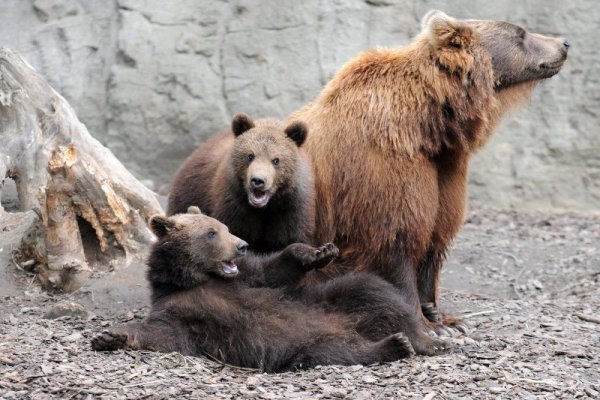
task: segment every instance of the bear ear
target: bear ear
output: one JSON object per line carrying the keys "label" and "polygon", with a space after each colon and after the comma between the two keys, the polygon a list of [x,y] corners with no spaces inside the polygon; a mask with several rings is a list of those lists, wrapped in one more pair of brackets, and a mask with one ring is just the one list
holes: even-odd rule
{"label": "bear ear", "polygon": [[251,117],[244,113],[236,113],[233,118],[231,128],[233,132],[236,137],[242,134],[255,126],[255,125]]}
{"label": "bear ear", "polygon": [[163,237],[173,229],[175,228],[175,222],[167,217],[159,215],[155,215],[150,218],[149,223],[151,229],[158,238]]}
{"label": "bear ear", "polygon": [[424,31],[428,30],[432,24],[440,23],[444,21],[449,21],[454,19],[440,10],[433,9],[428,12],[424,16],[421,21],[421,29]]}
{"label": "bear ear", "polygon": [[202,213],[199,207],[195,206],[190,206],[189,208],[188,206],[187,213],[190,214],[202,214]]}
{"label": "bear ear", "polygon": [[285,129],[285,134],[296,143],[298,147],[302,146],[306,139],[308,133],[308,129],[305,123],[300,121],[295,121],[288,125]]}
{"label": "bear ear", "polygon": [[432,46],[437,49],[446,47],[465,48],[469,46],[472,42],[475,34],[472,28],[457,20],[438,10],[430,10],[423,18],[421,23],[423,32],[427,35]]}

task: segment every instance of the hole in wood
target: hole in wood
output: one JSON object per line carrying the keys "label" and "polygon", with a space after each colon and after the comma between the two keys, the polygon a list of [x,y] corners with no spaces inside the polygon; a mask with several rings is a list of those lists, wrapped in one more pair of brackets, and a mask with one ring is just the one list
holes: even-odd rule
{"label": "hole in wood", "polygon": [[20,212],[20,201],[15,180],[10,177],[5,177],[1,186],[0,187],[0,194],[1,192],[0,200],[2,208],[7,212]]}
{"label": "hole in wood", "polygon": [[107,251],[103,252],[100,245],[96,232],[89,222],[80,216],[77,216],[77,221],[85,256],[86,261],[91,268],[101,270],[107,270],[111,268],[110,261],[111,261],[117,258],[125,257],[125,252],[122,247],[117,244],[114,237],[111,232],[104,232],[107,236],[107,241],[112,244]]}

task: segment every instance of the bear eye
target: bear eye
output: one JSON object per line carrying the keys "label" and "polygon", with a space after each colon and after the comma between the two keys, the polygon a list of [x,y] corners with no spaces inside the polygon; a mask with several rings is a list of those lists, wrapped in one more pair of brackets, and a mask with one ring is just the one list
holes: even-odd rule
{"label": "bear eye", "polygon": [[217,232],[213,231],[209,231],[207,235],[208,235],[209,238],[214,238],[217,234]]}
{"label": "bear eye", "polygon": [[279,165],[280,160],[278,159],[280,158],[274,158],[272,161],[273,164],[277,166],[278,165]]}
{"label": "bear eye", "polygon": [[255,158],[255,155],[253,153],[249,153],[247,157],[248,161],[252,162]]}

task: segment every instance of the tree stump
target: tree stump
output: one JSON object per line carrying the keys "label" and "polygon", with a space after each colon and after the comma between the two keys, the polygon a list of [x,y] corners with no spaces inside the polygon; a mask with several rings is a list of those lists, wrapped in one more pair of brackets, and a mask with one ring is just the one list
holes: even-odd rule
{"label": "tree stump", "polygon": [[[109,150],[91,136],[84,125],[78,120],[72,107],[28,64],[17,54],[7,48],[0,48],[0,195],[8,178],[15,180],[18,196],[18,213],[27,214],[36,213],[22,239],[16,256],[34,272],[42,285],[48,289],[75,290],[95,266],[113,267],[130,262],[133,257],[145,250],[152,237],[145,222],[151,214],[163,212],[156,195],[133,177]],[[5,234],[18,218],[0,205],[0,235]]]}

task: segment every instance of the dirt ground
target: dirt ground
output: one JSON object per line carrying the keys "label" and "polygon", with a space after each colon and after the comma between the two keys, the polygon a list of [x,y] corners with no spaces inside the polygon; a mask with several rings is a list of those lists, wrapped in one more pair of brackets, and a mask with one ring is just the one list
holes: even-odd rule
{"label": "dirt ground", "polygon": [[[193,398],[198,399],[279,398],[310,399],[326,398],[381,399],[413,398],[420,399],[600,398],[600,216],[576,214],[551,214],[477,209],[471,212],[446,266],[442,283],[444,309],[464,318],[470,325],[470,333],[449,338],[455,345],[454,353],[433,357],[418,357],[383,365],[343,367],[329,366],[307,371],[272,375],[222,365],[206,359],[147,352],[120,351],[115,353],[96,353],[90,350],[90,337],[114,323],[144,317],[148,295],[141,266],[133,266],[125,270],[97,275],[85,287],[70,295],[50,295],[39,290],[31,277],[18,270],[11,261],[6,243],[0,245],[0,290],[0,397],[41,399],[60,398]],[[82,306],[70,306],[68,315],[53,319],[48,314],[60,315],[61,306],[74,301]]]}

